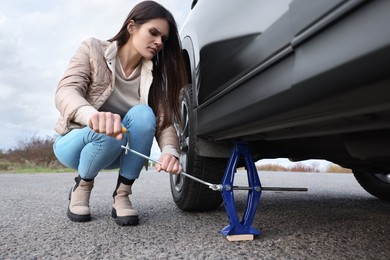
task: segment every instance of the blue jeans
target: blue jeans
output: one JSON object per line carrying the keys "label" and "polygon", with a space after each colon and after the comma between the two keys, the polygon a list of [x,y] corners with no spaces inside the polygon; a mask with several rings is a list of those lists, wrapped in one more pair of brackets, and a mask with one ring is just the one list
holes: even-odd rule
{"label": "blue jeans", "polygon": [[[146,161],[146,160],[132,153],[124,154],[125,150],[120,146],[126,144],[126,135],[121,141],[103,134],[96,133],[90,127],[85,127],[81,129],[74,129],[65,135],[58,137],[54,144],[54,152],[58,160],[67,167],[78,170],[80,177],[84,179],[94,179],[102,169],[114,169],[119,168],[119,174],[128,179],[137,179]],[[156,125],[156,118],[151,108],[145,104],[141,104],[131,108],[127,113],[122,120],[122,124],[127,128],[130,134],[130,148],[146,155],[149,156],[155,133]]]}

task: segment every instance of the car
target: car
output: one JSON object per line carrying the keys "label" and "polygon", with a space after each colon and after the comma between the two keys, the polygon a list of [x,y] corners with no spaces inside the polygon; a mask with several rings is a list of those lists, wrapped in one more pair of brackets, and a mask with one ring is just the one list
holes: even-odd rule
{"label": "car", "polygon": [[[220,183],[233,145],[236,141],[244,142],[250,147],[254,160],[280,158],[288,158],[292,161],[315,159],[326,160],[352,170],[357,180],[366,191],[382,200],[390,201],[390,35],[388,27],[390,23],[390,0],[248,0],[244,1],[228,0],[199,1],[192,2],[192,8],[180,32],[184,58],[186,62],[189,76],[188,85],[183,88],[180,119],[176,125],[181,150],[180,161],[185,172],[211,183]],[[183,175],[171,175],[170,180],[173,200],[180,209],[191,211],[204,211],[218,208],[222,202],[221,194]]]}

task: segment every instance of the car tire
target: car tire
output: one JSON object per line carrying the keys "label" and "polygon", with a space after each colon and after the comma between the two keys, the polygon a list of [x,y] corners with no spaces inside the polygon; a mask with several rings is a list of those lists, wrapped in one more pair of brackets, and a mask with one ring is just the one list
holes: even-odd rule
{"label": "car tire", "polygon": [[357,180],[362,187],[369,193],[374,196],[382,200],[389,201],[390,201],[390,174],[386,173],[376,173],[374,174],[367,171],[361,170],[354,170],[354,175]]}
{"label": "car tire", "polygon": [[[181,153],[180,151],[180,162],[185,172],[200,179],[213,184],[220,184],[226,167],[227,159],[213,158],[200,156],[195,149],[197,138],[194,133],[196,128],[196,124],[193,112],[192,91],[192,86],[190,84],[182,90],[181,117],[181,124],[174,124],[179,137]],[[213,191],[207,186],[191,179],[187,178],[182,175],[170,175],[170,181],[171,191],[175,204],[181,209],[187,211],[206,211],[218,208],[222,202],[222,197],[220,192]]]}

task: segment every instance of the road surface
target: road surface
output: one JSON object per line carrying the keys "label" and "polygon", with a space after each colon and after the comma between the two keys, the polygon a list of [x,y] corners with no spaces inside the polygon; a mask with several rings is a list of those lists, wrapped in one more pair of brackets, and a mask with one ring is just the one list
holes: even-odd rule
{"label": "road surface", "polygon": [[[242,242],[230,242],[218,232],[230,222],[223,207],[211,212],[203,213],[183,212],[176,207],[171,197],[168,174],[149,171],[141,174],[133,189],[132,201],[141,214],[140,225],[133,227],[119,227],[110,218],[112,195],[116,182],[116,172],[103,172],[96,179],[91,199],[91,205],[93,220],[87,223],[74,223],[67,219],[66,212],[68,201],[67,196],[73,181],[74,173],[28,174],[0,174],[0,259],[390,259],[390,203],[383,202],[371,196],[360,187],[351,174],[261,172],[260,176],[263,186],[306,187],[310,190],[306,193],[276,192],[263,192],[253,225],[263,233],[254,240]],[[245,191],[235,191],[236,205],[239,212],[244,210],[246,199]],[[243,184],[245,174],[238,173],[236,184]]]}

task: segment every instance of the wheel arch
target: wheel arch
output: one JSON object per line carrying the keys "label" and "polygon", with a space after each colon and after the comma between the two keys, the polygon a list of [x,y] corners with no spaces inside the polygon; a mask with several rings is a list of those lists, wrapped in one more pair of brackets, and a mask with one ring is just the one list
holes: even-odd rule
{"label": "wheel arch", "polygon": [[[188,82],[187,83],[192,85],[192,91],[191,95],[192,103],[192,107],[194,108],[193,115],[193,119],[196,123],[197,119],[197,114],[195,109],[198,105],[198,98],[199,86],[197,83],[197,77],[198,73],[195,58],[195,52],[193,43],[190,37],[187,36],[182,39],[182,55],[186,66],[188,78]],[[195,134],[196,141],[195,144],[195,149],[200,156],[208,157],[221,158],[228,158],[230,154],[231,150],[231,143],[216,143],[209,140],[205,138],[200,137]],[[197,132],[197,129],[194,130]]]}

